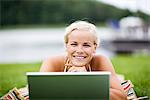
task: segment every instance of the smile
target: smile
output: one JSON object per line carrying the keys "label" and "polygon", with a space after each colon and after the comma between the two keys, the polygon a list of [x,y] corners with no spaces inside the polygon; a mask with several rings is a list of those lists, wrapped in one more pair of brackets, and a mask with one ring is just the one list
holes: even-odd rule
{"label": "smile", "polygon": [[83,59],[87,57],[83,56],[73,56],[73,57],[79,59]]}

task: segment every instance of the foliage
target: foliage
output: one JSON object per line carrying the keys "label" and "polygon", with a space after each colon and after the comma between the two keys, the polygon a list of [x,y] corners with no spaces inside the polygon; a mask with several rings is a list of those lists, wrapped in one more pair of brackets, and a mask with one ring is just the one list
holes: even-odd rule
{"label": "foliage", "polygon": [[[127,10],[121,10],[116,8],[109,5],[107,5],[95,0],[0,0],[0,23],[1,27],[3,27],[9,25],[14,25],[42,24],[58,24],[69,23],[76,20],[87,20],[92,22],[96,24],[99,24],[100,22],[104,22],[108,20],[119,19],[126,16],[133,14]],[[150,16],[146,16],[147,19]],[[140,12],[139,15],[141,15]]]}

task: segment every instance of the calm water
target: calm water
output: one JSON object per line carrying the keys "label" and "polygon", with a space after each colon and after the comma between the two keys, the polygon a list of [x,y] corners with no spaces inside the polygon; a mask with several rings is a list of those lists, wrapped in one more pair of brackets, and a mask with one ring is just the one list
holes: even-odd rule
{"label": "calm water", "polygon": [[[4,30],[0,30],[0,63],[17,63],[28,62],[32,62],[41,61],[49,56],[53,55],[64,54],[65,54],[65,49],[63,41],[64,31],[66,29],[62,28],[53,28],[51,29],[44,28],[40,29],[20,29]],[[111,30],[104,28],[99,28],[98,31],[100,33],[99,36],[101,39],[101,41],[111,39]],[[105,50],[102,48],[98,48],[97,53],[101,53],[107,56],[112,56],[113,54],[112,52]]]}

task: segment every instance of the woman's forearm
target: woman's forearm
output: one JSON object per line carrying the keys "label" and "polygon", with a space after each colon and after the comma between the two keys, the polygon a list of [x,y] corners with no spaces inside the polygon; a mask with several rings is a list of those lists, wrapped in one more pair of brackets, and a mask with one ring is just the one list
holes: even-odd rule
{"label": "woman's forearm", "polygon": [[110,100],[127,100],[127,98],[125,94],[121,91],[116,89],[110,88]]}

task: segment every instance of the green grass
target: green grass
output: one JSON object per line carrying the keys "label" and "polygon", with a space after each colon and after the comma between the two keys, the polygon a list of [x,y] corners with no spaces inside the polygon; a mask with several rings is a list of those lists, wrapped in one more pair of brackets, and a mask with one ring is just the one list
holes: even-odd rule
{"label": "green grass", "polygon": [[[112,62],[115,68],[117,73],[120,74],[124,74],[126,80],[130,80],[133,82],[134,86],[134,88],[138,96],[144,96],[146,95],[150,97],[150,60],[150,56],[144,56],[140,55],[136,56],[132,56],[126,55],[123,56],[119,55],[121,56],[117,56],[113,58],[112,57]],[[11,89],[14,87],[20,88],[25,86],[27,83],[26,75],[25,74],[26,72],[35,71],[39,71],[40,65],[42,64],[38,63],[32,63],[28,64],[0,64],[0,96],[4,95],[6,93]]]}
{"label": "green grass", "polygon": [[112,62],[114,66],[117,73],[122,74],[124,75],[126,80],[131,80],[134,85],[134,89],[136,92],[138,96],[143,96],[148,95],[146,96],[150,97],[150,56],[146,55],[145,56],[139,55],[135,55],[137,56],[118,56],[112,59]]}
{"label": "green grass", "polygon": [[20,88],[26,86],[27,82],[26,76],[26,72],[39,71],[40,63],[35,63],[31,64],[0,64],[0,96],[4,95],[6,93],[11,89],[15,87]]}

